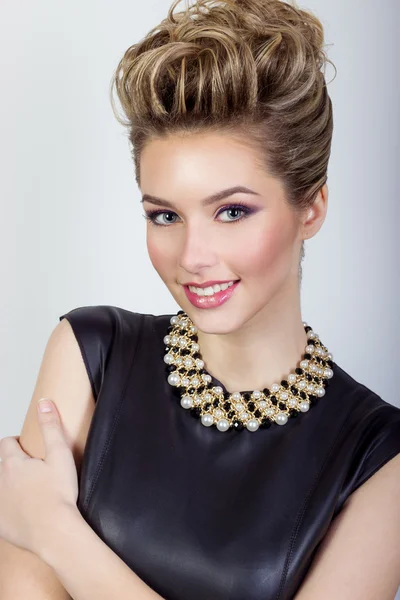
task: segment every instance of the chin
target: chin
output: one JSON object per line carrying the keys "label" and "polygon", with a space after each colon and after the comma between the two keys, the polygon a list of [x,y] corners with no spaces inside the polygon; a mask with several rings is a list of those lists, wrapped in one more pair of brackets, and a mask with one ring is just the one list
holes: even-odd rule
{"label": "chin", "polygon": [[214,309],[201,309],[191,306],[186,309],[182,308],[200,331],[206,334],[211,334],[220,335],[233,333],[240,328],[243,323],[243,315],[236,309],[233,317],[232,313],[222,306]]}

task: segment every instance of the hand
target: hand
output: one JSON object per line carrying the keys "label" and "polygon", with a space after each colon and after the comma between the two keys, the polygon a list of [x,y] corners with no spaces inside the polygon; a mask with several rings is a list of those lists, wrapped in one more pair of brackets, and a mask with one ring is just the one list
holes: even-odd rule
{"label": "hand", "polygon": [[78,477],[73,455],[66,441],[57,407],[53,402],[47,400],[52,408],[51,412],[37,413],[45,445],[45,460],[30,457],[20,446],[18,436],[4,438],[0,440],[0,537],[20,548],[26,549],[39,555],[43,545],[67,511],[78,511],[76,504],[78,496]]}

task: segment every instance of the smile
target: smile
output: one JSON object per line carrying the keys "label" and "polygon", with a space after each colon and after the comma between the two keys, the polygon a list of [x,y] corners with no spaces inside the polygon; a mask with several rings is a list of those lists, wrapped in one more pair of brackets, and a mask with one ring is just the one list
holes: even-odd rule
{"label": "smile", "polygon": [[222,284],[217,284],[204,288],[198,288],[194,286],[183,285],[186,296],[193,306],[203,309],[215,308],[222,305],[230,299],[240,282],[240,280]]}
{"label": "smile", "polygon": [[225,290],[229,287],[231,287],[234,283],[234,281],[232,281],[228,283],[218,284],[209,287],[203,288],[198,288],[194,286],[188,286],[189,290],[193,293],[197,294],[199,296],[211,296],[218,292]]}

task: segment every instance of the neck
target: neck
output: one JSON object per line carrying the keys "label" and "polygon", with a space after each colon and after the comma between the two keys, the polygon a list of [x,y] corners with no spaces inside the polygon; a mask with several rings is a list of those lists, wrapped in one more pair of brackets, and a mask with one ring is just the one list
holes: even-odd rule
{"label": "neck", "polygon": [[285,307],[280,304],[279,310],[271,311],[271,306],[267,306],[238,330],[227,334],[209,334],[198,331],[198,341],[206,370],[223,384],[229,392],[270,388],[273,383],[279,383],[299,366],[307,344],[307,336],[304,328],[299,299],[295,306]]}

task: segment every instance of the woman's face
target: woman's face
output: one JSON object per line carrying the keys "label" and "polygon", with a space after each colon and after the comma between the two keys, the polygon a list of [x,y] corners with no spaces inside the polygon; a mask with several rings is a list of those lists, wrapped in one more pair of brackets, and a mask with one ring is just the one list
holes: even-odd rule
{"label": "woman's face", "polygon": [[[265,310],[279,313],[287,303],[298,301],[298,269],[299,253],[302,239],[299,219],[285,201],[283,188],[278,180],[269,176],[257,166],[253,150],[224,135],[202,133],[184,138],[176,135],[150,141],[142,152],[140,176],[141,188],[144,199],[147,194],[163,200],[155,205],[148,198],[143,201],[144,212],[148,215],[153,211],[163,211],[147,223],[147,244],[150,260],[177,303],[204,333],[226,333],[236,330],[252,319],[258,324]],[[218,305],[213,303],[213,297],[205,296],[198,298],[197,306],[192,305],[185,292],[184,285],[188,283],[226,282],[240,280],[229,299]],[[255,193],[238,192],[209,204],[202,203],[207,197],[236,186],[247,187]],[[235,208],[238,202],[244,206]]]}

